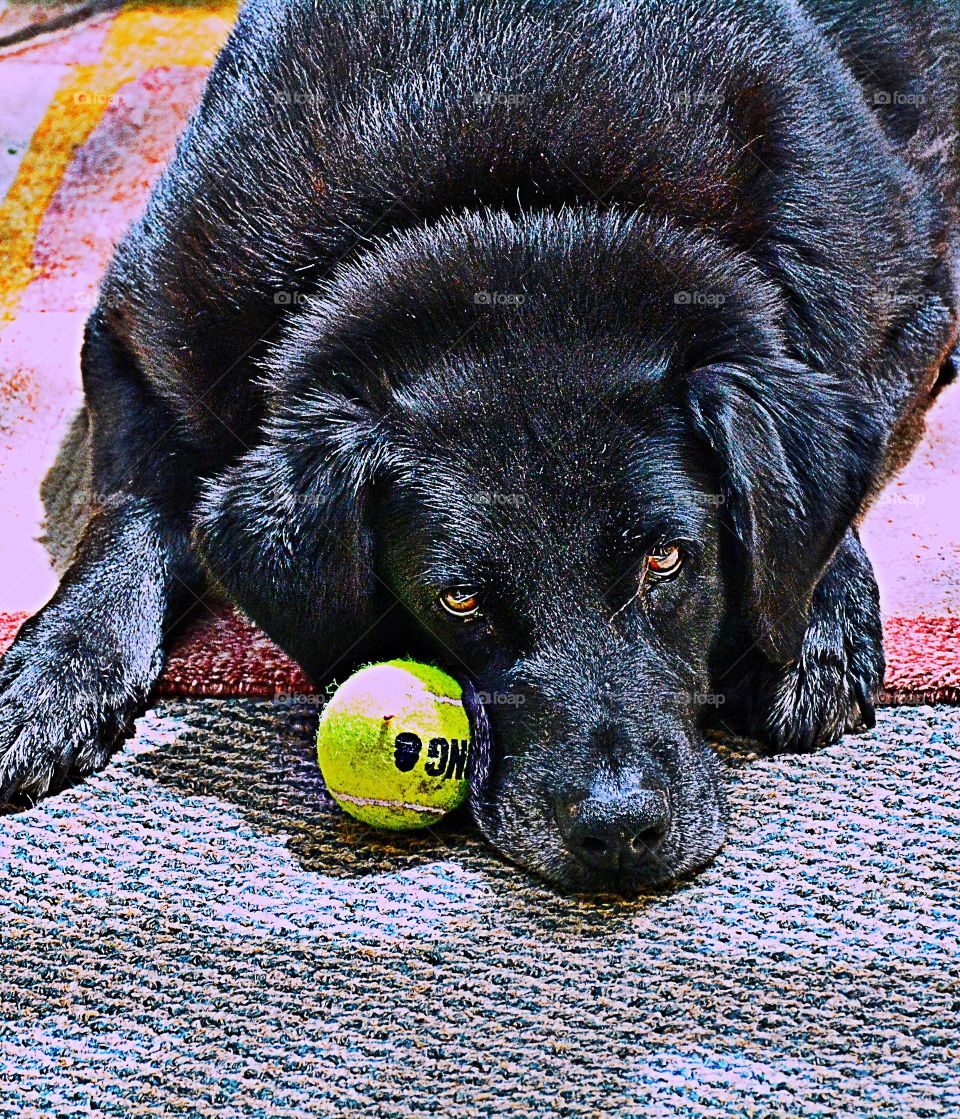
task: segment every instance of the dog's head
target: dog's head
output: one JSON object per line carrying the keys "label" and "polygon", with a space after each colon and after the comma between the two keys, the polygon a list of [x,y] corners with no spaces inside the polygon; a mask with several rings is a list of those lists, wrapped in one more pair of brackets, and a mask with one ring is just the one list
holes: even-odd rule
{"label": "dog's head", "polygon": [[777,321],[777,298],[762,277],[726,250],[657,221],[602,215],[563,214],[526,220],[493,215],[460,219],[377,248],[375,262],[345,268],[317,303],[299,314],[273,361],[277,400],[262,443],[209,487],[198,524],[198,541],[214,574],[252,615],[320,681],[367,655],[414,653],[470,677],[486,706],[495,742],[488,765],[474,775],[473,805],[481,829],[504,854],[567,887],[636,890],[697,868],[710,859],[722,841],[722,800],[716,764],[701,732],[704,711],[723,702],[722,685],[712,675],[718,643],[734,629],[772,662],[787,663],[798,651],[815,582],[863,495],[869,441],[857,409],[836,385],[787,357]]}

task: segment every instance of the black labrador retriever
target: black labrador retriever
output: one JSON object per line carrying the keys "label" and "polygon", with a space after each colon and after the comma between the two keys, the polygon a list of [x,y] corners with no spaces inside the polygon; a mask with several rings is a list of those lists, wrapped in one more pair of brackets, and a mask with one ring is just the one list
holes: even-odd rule
{"label": "black labrador retriever", "polygon": [[370,658],[409,653],[441,662],[473,682],[487,709],[496,747],[475,778],[472,805],[482,831],[502,853],[567,888],[639,890],[705,865],[723,840],[722,796],[704,728],[716,720],[777,750],[810,750],[871,724],[884,666],[877,588],[855,526],[871,499],[918,442],[927,405],[949,376],[958,315],[956,266],[960,16],[955,0],[619,0],[251,0],[214,67],[198,110],[143,216],[119,246],[86,333],[82,369],[92,441],[94,512],[57,594],[24,628],[0,668],[0,801],[39,796],[103,765],[147,702],[163,663],[165,634],[211,584],[223,589],[321,684]]}

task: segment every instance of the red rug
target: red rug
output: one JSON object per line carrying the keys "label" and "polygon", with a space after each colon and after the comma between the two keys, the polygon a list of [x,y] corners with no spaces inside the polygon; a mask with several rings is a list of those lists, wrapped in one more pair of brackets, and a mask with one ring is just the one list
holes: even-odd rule
{"label": "red rug", "polygon": [[[6,162],[0,162],[0,531],[0,642],[9,642],[25,615],[43,605],[57,582],[39,538],[43,526],[38,486],[80,401],[78,354],[84,320],[95,301],[97,284],[117,239],[142,205],[200,91],[204,75],[234,16],[233,4],[199,0],[195,3],[129,3],[120,12],[0,53],[0,131],[4,132]],[[877,568],[886,618],[888,662],[886,702],[960,702],[960,529],[956,497],[960,487],[960,388],[945,391],[932,416],[928,436],[909,467],[881,498],[864,527],[864,540]],[[233,696],[309,690],[310,685],[300,670],[261,634],[232,612],[222,610],[184,633],[171,653],[160,688],[165,694]]]}
{"label": "red rug", "polygon": [[[161,695],[236,697],[311,693],[317,690],[296,663],[235,610],[225,607],[194,623],[172,646],[158,690]],[[960,646],[960,618],[950,617],[917,619],[894,617],[885,620],[885,639],[888,668],[882,703],[892,705],[927,703],[960,703],[960,666],[956,652]],[[26,613],[0,615],[0,654],[10,645]]]}

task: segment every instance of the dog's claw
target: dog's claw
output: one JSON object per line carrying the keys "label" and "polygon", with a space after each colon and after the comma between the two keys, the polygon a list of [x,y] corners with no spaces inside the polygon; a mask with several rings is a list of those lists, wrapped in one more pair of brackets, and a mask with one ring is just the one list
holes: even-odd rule
{"label": "dog's claw", "polygon": [[77,744],[71,744],[64,748],[52,770],[49,789],[55,791],[63,787],[68,780],[75,763],[77,755]]}
{"label": "dog's claw", "polygon": [[876,724],[876,711],[874,702],[867,692],[865,681],[859,677],[855,677],[853,683],[854,691],[860,716],[857,722],[858,727],[864,730],[872,730]]}

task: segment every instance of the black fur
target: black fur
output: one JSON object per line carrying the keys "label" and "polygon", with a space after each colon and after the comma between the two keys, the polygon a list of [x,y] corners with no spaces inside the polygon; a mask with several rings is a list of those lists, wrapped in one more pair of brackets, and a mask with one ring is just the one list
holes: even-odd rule
{"label": "black fur", "polygon": [[[20,636],[0,669],[0,797],[42,794],[102,764],[144,704],[161,668],[164,627],[203,591],[204,569],[321,683],[368,658],[407,652],[437,660],[472,680],[493,728],[490,760],[474,767],[473,807],[482,830],[503,853],[568,887],[638,889],[704,865],[722,842],[722,800],[703,728],[711,716],[778,749],[812,749],[871,722],[884,667],[875,581],[855,532],[861,512],[914,446],[955,341],[960,15],[953,1],[707,0],[575,3],[532,0],[251,0],[214,68],[198,111],[145,213],[118,248],[89,327],[83,362],[99,505],[58,594]],[[645,841],[627,857],[601,867],[572,847],[571,813],[627,802]],[[647,554],[663,541],[681,541],[688,561],[675,580],[655,584],[643,573]],[[438,607],[438,590],[462,583],[481,588],[482,614],[465,623]]]}

